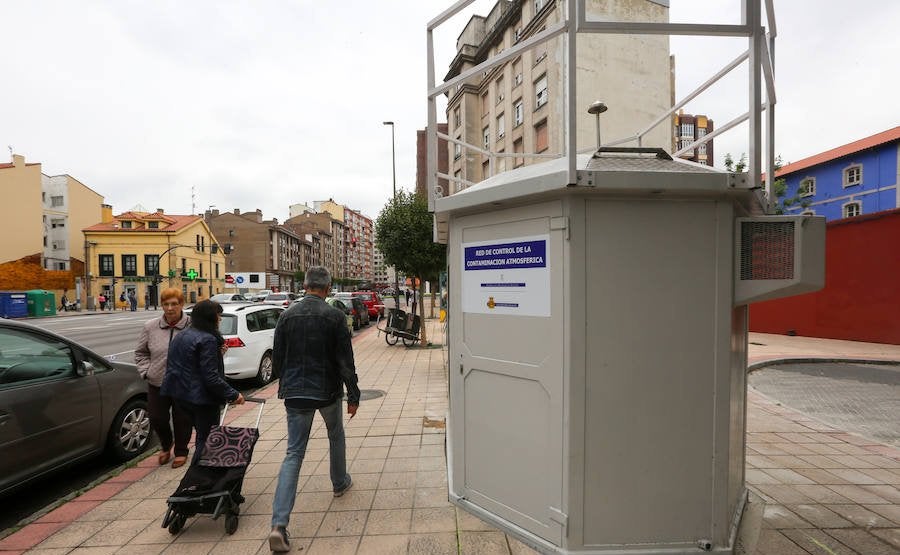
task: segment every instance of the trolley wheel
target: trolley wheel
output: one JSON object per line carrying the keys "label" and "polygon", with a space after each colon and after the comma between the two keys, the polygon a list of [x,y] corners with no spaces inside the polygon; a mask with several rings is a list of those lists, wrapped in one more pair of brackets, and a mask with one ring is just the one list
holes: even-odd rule
{"label": "trolley wheel", "polygon": [[390,332],[386,332],[385,339],[386,343],[389,345],[396,345],[398,341],[398,337],[392,333]]}
{"label": "trolley wheel", "polygon": [[173,535],[177,535],[183,528],[186,522],[186,516],[180,514],[176,514],[173,518],[171,523],[169,524],[168,529],[169,533]]}
{"label": "trolley wheel", "polygon": [[228,514],[225,519],[225,530],[228,535],[232,535],[237,531],[239,522],[239,518],[237,514]]}
{"label": "trolley wheel", "polygon": [[418,338],[409,338],[403,337],[402,339],[403,345],[407,347],[411,347],[414,345],[418,342]]}

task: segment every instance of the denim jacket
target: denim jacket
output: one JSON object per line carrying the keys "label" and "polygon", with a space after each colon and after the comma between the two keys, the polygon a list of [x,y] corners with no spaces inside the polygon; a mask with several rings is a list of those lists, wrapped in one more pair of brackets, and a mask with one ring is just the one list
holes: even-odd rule
{"label": "denim jacket", "polygon": [[161,386],[160,394],[197,405],[221,405],[236,400],[239,393],[224,380],[224,364],[218,338],[212,334],[193,327],[189,327],[174,337],[169,346],[166,371]]}
{"label": "denim jacket", "polygon": [[328,304],[319,296],[307,295],[294,304],[279,317],[275,330],[273,353],[273,375],[280,378],[278,394],[279,398],[300,398],[327,400],[340,398],[346,385],[348,404],[359,405],[360,397],[351,340],[344,313]]}

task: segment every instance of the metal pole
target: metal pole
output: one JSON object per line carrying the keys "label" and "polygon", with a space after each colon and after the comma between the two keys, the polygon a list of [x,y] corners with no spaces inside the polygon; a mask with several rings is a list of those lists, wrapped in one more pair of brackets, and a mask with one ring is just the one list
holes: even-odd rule
{"label": "metal pole", "polygon": [[[393,187],[393,199],[396,206],[397,193],[396,188],[396,163],[395,144],[394,121],[385,121],[383,125],[388,125],[391,127],[392,143],[392,165]],[[394,267],[394,292],[395,308],[399,310],[399,282],[396,265]]]}

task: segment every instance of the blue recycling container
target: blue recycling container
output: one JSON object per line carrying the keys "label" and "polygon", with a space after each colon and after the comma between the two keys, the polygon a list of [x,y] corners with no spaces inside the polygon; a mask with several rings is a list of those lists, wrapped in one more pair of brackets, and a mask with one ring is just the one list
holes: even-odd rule
{"label": "blue recycling container", "polygon": [[0,317],[7,318],[20,318],[28,316],[28,310],[27,297],[24,292],[0,292]]}

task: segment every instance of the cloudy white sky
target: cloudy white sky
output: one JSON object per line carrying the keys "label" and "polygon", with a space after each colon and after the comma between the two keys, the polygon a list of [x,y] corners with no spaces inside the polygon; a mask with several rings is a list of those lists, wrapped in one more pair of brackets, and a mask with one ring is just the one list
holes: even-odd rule
{"label": "cloudy white sky", "polygon": [[[397,188],[413,189],[415,178],[415,130],[426,126],[425,24],[454,3],[450,0],[262,0],[258,1],[4,0],[0,2],[0,76],[0,160],[7,161],[7,145],[50,175],[69,173],[105,197],[117,213],[139,205],[175,213],[201,212],[212,204],[221,210],[262,210],[266,218],[286,219],[289,204],[332,198],[375,218],[391,193],[391,131],[382,121],[396,122]],[[778,95],[776,150],[789,162],[899,125],[900,2],[889,0],[775,0],[779,36],[776,67]],[[746,40],[676,37],[670,42],[677,61],[676,95],[681,98],[746,48]],[[706,113],[720,124],[747,110],[745,69],[686,106],[690,113]],[[740,0],[671,0],[672,22],[738,23]],[[486,15],[494,1],[480,0],[436,33],[438,78],[445,75],[459,31],[472,12]],[[716,139],[717,156],[747,151],[745,129]]]}

